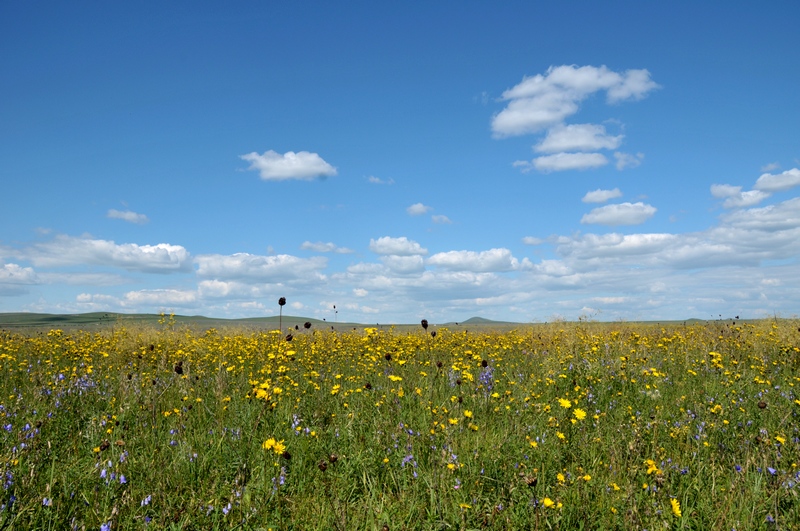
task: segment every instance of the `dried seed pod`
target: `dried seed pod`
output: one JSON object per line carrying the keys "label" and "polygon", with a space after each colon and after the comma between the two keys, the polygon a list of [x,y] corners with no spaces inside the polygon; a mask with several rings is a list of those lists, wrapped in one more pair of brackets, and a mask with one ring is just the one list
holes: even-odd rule
{"label": "dried seed pod", "polygon": [[427,319],[422,319],[421,321],[421,325],[426,331],[428,328],[428,323]]}

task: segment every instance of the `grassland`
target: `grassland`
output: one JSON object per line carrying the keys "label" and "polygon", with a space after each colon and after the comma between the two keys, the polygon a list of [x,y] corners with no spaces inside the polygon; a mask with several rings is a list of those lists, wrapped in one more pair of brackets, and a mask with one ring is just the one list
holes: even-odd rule
{"label": "grassland", "polygon": [[741,529],[796,529],[800,520],[800,400],[796,389],[800,381],[800,322],[788,320],[651,325],[639,324],[557,323],[500,330],[439,328],[331,330],[328,322],[307,327],[283,320],[284,331],[234,327],[202,329],[164,317],[159,322],[119,323],[99,328],[15,329],[0,333],[0,529]]}

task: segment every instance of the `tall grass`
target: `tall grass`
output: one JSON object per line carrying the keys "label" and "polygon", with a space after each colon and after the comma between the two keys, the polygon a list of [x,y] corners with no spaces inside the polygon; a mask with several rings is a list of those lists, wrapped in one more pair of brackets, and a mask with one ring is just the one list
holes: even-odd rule
{"label": "tall grass", "polygon": [[452,331],[406,333],[368,329],[344,333],[309,330],[262,332],[176,329],[170,322],[157,329],[115,329],[106,333],[0,334],[0,474],[0,529],[792,529],[800,523],[800,441],[798,437],[800,338],[797,321],[766,321],[746,324],[727,321],[687,327],[585,323],[533,326],[506,333]]}

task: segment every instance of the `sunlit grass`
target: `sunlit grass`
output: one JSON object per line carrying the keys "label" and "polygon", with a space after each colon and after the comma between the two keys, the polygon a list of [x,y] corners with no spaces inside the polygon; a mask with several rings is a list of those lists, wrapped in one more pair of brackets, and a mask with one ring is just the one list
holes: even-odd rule
{"label": "sunlit grass", "polygon": [[0,527],[35,529],[234,529],[549,529],[785,529],[800,521],[800,446],[798,437],[800,334],[796,321],[720,322],[685,327],[586,323],[533,326],[501,334],[432,330],[404,333],[371,328],[345,333],[303,329],[259,332],[178,329],[166,320],[159,329],[115,329],[106,333],[3,334],[0,338],[0,460],[2,476]]}

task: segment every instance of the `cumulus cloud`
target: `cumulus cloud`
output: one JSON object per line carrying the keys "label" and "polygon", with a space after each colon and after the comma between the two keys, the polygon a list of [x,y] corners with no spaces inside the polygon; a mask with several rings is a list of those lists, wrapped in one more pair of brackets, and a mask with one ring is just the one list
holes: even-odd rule
{"label": "cumulus cloud", "polygon": [[607,134],[604,126],[596,124],[581,124],[567,125],[559,124],[549,129],[544,139],[534,147],[535,152],[546,153],[552,153],[572,151],[596,151],[602,149],[615,149],[619,147],[624,135],[612,136]]}
{"label": "cumulus cloud", "polygon": [[616,162],[615,166],[619,171],[623,170],[627,168],[634,168],[640,165],[644,158],[644,153],[631,154],[620,152],[615,152],[614,155]]}
{"label": "cumulus cloud", "polygon": [[394,255],[401,256],[424,255],[428,253],[427,249],[421,247],[420,244],[405,237],[399,237],[397,238],[386,236],[376,239],[370,239],[369,249],[374,253],[380,255]]}
{"label": "cumulus cloud", "polygon": [[272,150],[260,154],[253,152],[240,156],[241,159],[251,163],[247,169],[258,171],[262,180],[270,181],[295,180],[311,180],[336,175],[338,170],[321,158],[318,154],[305,151],[295,152],[290,151],[282,155]]}
{"label": "cumulus cloud", "polygon": [[800,185],[800,169],[796,168],[792,168],[779,174],[764,173],[759,177],[754,186],[755,190],[771,193],[785,191]]}
{"label": "cumulus cloud", "polygon": [[657,209],[650,205],[640,202],[634,203],[624,202],[626,203],[608,205],[596,208],[583,216],[581,220],[581,224],[596,224],[612,226],[627,225],[637,225],[643,223],[654,215]]}
{"label": "cumulus cloud", "polygon": [[712,196],[726,199],[723,203],[723,208],[735,208],[750,207],[756,205],[771,195],[770,194],[759,190],[753,190],[742,192],[742,187],[725,184],[713,184],[710,189]]}
{"label": "cumulus cloud", "polygon": [[609,162],[606,157],[599,153],[556,153],[556,154],[539,157],[533,159],[532,163],[521,162],[519,161],[514,163],[515,166],[521,167],[523,172],[527,172],[532,168],[544,173],[572,170],[583,170],[597,168],[605,165]]}
{"label": "cumulus cloud", "polygon": [[595,92],[606,91],[606,101],[613,104],[626,100],[639,100],[659,86],[650,78],[650,73],[646,70],[630,70],[620,73],[612,71],[606,67],[565,65],[549,68],[546,73],[524,78],[521,83],[503,92],[502,99],[509,102],[505,108],[493,117],[492,128],[495,137],[503,137],[534,133],[561,123],[566,118],[579,110],[579,104]]}
{"label": "cumulus cloud", "polygon": [[131,243],[117,244],[113,241],[57,235],[53,240],[36,244],[18,253],[22,257],[30,261],[36,266],[53,267],[84,264],[123,268],[130,271],[154,273],[188,272],[191,268],[191,257],[188,251],[182,246],[163,243],[152,245],[140,245]]}
{"label": "cumulus cloud", "polygon": [[493,272],[502,271],[512,271],[520,268],[520,263],[512,254],[510,250],[503,248],[497,248],[480,252],[468,251],[449,251],[435,254],[428,258],[427,263],[451,271]]}
{"label": "cumulus cloud", "polygon": [[110,209],[107,213],[107,217],[113,219],[120,219],[131,223],[138,224],[145,224],[149,222],[148,216],[138,213],[131,211],[121,211],[114,209]]}
{"label": "cumulus cloud", "polygon": [[263,282],[306,281],[304,282],[323,280],[325,276],[321,273],[327,266],[327,257],[313,257],[306,259],[284,254],[268,256],[254,255],[246,253],[237,253],[232,255],[199,255],[194,259],[197,266],[197,274],[201,277],[228,280],[256,281]]}
{"label": "cumulus cloud", "polygon": [[433,222],[433,223],[440,224],[452,224],[452,222],[447,216],[443,215],[433,215],[431,218]]}
{"label": "cumulus cloud", "polygon": [[0,265],[0,296],[10,296],[21,295],[27,293],[27,286],[41,283],[35,271],[29,267],[23,267],[17,264],[11,263]]}
{"label": "cumulus cloud", "polygon": [[415,203],[406,209],[407,213],[412,216],[416,216],[423,215],[432,210],[432,207],[425,205],[421,203]]}
{"label": "cumulus cloud", "polygon": [[604,203],[611,199],[617,198],[622,196],[622,192],[617,187],[612,190],[598,189],[593,191],[587,192],[582,199],[582,202],[587,203]]}
{"label": "cumulus cloud", "polygon": [[352,254],[354,251],[348,248],[338,246],[331,242],[316,242],[304,241],[300,248],[304,250],[309,250],[322,253],[332,252],[339,254]]}

